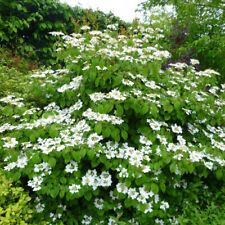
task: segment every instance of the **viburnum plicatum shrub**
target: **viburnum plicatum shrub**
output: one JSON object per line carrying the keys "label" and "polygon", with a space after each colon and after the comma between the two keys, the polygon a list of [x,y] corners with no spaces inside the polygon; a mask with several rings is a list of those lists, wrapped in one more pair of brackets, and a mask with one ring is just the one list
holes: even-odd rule
{"label": "viburnum plicatum shrub", "polygon": [[60,33],[51,33],[61,36],[63,41],[57,51],[61,60],[65,61],[65,69],[40,71],[32,75],[34,88],[49,104],[40,108],[26,108],[21,99],[11,96],[0,99],[1,104],[12,104],[20,109],[14,117],[13,125],[7,122],[0,127],[1,138],[0,145],[1,151],[4,156],[4,171],[15,180],[20,179],[24,187],[29,190],[36,207],[37,217],[54,224],[163,224],[178,224],[176,217],[181,213],[183,205],[195,202],[204,203],[204,199],[209,199],[217,190],[222,194],[224,166],[225,135],[224,122],[224,93],[225,85],[216,86],[216,76],[220,75],[213,70],[195,71],[197,60],[191,59],[192,67],[182,63],[171,64],[167,70],[162,71],[161,66],[170,56],[169,52],[163,51],[157,43],[158,39],[162,37],[161,31],[139,26],[131,28],[126,36],[118,34],[116,25],[110,25],[105,32],[89,31],[89,26],[83,26],[81,34],[64,35]]}

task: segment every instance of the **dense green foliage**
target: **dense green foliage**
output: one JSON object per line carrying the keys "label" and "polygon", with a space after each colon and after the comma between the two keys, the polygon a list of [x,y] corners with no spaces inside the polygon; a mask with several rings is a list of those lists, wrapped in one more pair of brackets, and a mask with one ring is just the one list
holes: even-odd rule
{"label": "dense green foliage", "polygon": [[218,0],[199,1],[175,0],[148,0],[141,4],[141,10],[148,18],[149,12],[156,6],[172,5],[174,8],[175,14],[174,16],[170,15],[170,20],[174,26],[169,26],[170,32],[166,36],[167,42],[170,38],[170,50],[173,55],[173,59],[177,60],[178,59],[187,61],[192,57],[199,59],[202,69],[211,68],[215,69],[222,74],[220,81],[224,81],[225,77],[225,63],[224,65],[225,51],[225,5],[224,1]]}
{"label": "dense green foliage", "polygon": [[[180,225],[217,225],[219,224],[224,225],[225,223],[225,213],[224,215],[225,204],[223,203],[218,206],[219,205],[214,205],[213,201],[212,203],[207,204],[207,207],[201,208],[197,205],[188,205],[188,206],[184,208],[184,213],[180,216],[178,220]],[[220,196],[223,198],[221,198],[224,202],[224,196]]]}
{"label": "dense green foliage", "polygon": [[53,46],[55,38],[48,34],[52,31],[60,31],[66,33],[70,33],[74,32],[74,26],[73,22],[80,23],[78,24],[90,23],[90,26],[94,26],[101,30],[106,28],[106,25],[113,22],[125,27],[127,24],[112,14],[107,14],[107,15],[100,11],[93,12],[76,7],[73,8],[66,4],[62,4],[57,0],[8,0],[10,1],[0,0],[0,45],[9,47],[14,50],[33,59],[42,61],[45,65],[54,63],[54,50]]}
{"label": "dense green foliage", "polygon": [[[82,25],[80,34],[62,35],[63,43],[56,49],[59,59],[65,63],[65,68],[56,70],[49,69],[37,71],[30,75],[32,92],[36,106],[31,108],[23,99],[12,96],[5,96],[0,99],[1,107],[14,107],[10,117],[5,117],[4,122],[0,127],[0,152],[5,173],[15,181],[20,179],[24,188],[30,192],[33,202],[36,198],[35,207],[37,216],[53,224],[139,224],[143,225],[156,224],[176,224],[183,220],[182,224],[189,223],[186,217],[186,211],[190,206],[211,209],[207,207],[209,201],[213,200],[217,207],[223,206],[224,186],[225,145],[224,140],[224,107],[225,85],[217,85],[218,73],[210,69],[202,71],[196,71],[197,60],[191,60],[191,65],[180,63],[169,64],[169,68],[163,71],[161,67],[170,56],[170,52],[162,50],[158,40],[163,37],[161,30],[134,24],[126,35],[118,34],[118,25],[109,25],[106,31],[90,31],[90,27]],[[62,33],[54,33],[57,37]],[[193,210],[193,216],[198,214]]]}

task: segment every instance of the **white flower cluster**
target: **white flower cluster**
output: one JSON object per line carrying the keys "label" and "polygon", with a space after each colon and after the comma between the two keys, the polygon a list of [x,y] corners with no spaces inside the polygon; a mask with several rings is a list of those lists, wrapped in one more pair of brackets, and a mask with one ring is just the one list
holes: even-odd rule
{"label": "white flower cluster", "polygon": [[159,131],[161,128],[161,126],[166,126],[167,128],[168,124],[166,122],[156,121],[153,119],[147,119],[147,121],[149,124],[152,130],[157,131]]}
{"label": "white flower cluster", "polygon": [[21,168],[25,168],[25,167],[28,163],[28,159],[26,155],[25,154],[21,154],[18,158],[16,162],[12,162],[8,164],[8,165],[4,167],[4,170],[9,171],[15,168],[16,167]]}
{"label": "white flower cluster", "polygon": [[107,94],[99,92],[95,93],[93,93],[89,95],[92,101],[96,102],[97,101],[101,101],[105,99],[110,99],[112,98],[116,100],[120,100],[124,101],[126,98],[127,94],[119,92],[121,91],[114,89],[112,90],[108,93]]}
{"label": "white flower cluster", "polygon": [[110,122],[115,125],[115,124],[119,124],[123,123],[123,120],[120,118],[112,115],[104,114],[93,112],[91,108],[89,108],[89,109],[82,114],[82,115],[90,120],[103,121]]}
{"label": "white flower cluster", "polygon": [[97,175],[97,171],[95,169],[93,170],[88,170],[86,174],[82,178],[82,185],[85,186],[89,186],[93,188],[93,190],[95,190],[99,187],[107,187],[111,186],[112,182],[112,178],[109,172],[107,171],[103,171],[100,176]]}
{"label": "white flower cluster", "polygon": [[18,106],[16,107],[21,107],[25,105],[23,104],[25,103],[19,102],[23,100],[23,98],[16,98],[16,96],[12,95],[7,95],[9,96],[0,99],[0,102],[3,102],[8,104],[8,103],[10,104]]}
{"label": "white flower cluster", "polygon": [[82,76],[78,76],[74,78],[73,78],[71,82],[69,84],[65,84],[59,88],[58,87],[57,91],[62,93],[63,92],[69,89],[74,91],[78,89],[80,85],[83,78]]}
{"label": "white flower cluster", "polygon": [[3,147],[8,148],[13,148],[18,144],[18,140],[17,142],[16,138],[9,137],[5,137],[1,139],[5,141],[5,142],[3,146]]}
{"label": "white flower cluster", "polygon": [[[150,147],[151,146],[146,145],[146,146],[139,150],[134,149],[136,148],[130,147],[129,148],[128,143],[123,143],[122,147],[117,144],[119,143],[107,142],[106,145],[107,146],[103,145],[102,146],[104,150],[105,151],[99,152],[105,154],[108,159],[116,158],[120,159],[124,159],[128,160],[129,164],[133,166],[141,168],[141,169],[143,173],[147,173],[151,170],[149,165],[146,165],[144,164],[150,161],[150,159],[148,155],[152,151]],[[119,168],[118,167],[119,171],[120,171],[124,170]],[[150,144],[148,141],[147,144]]]}
{"label": "white flower cluster", "polygon": [[34,168],[34,172],[39,173],[40,172],[44,172],[44,174],[46,174],[50,175],[52,171],[51,169],[52,169],[50,165],[48,163],[44,162],[43,163],[37,164],[35,164]]}
{"label": "white flower cluster", "polygon": [[41,185],[43,181],[43,176],[42,175],[38,177],[36,176],[33,177],[33,180],[29,180],[28,182],[28,186],[32,187],[34,192],[35,191],[41,190]]}

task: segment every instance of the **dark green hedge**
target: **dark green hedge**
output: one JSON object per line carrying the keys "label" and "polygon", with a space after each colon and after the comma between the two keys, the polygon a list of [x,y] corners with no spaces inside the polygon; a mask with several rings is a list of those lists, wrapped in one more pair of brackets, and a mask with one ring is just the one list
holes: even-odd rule
{"label": "dark green hedge", "polygon": [[111,22],[116,22],[121,26],[125,27],[128,25],[117,17],[115,17],[112,13],[106,14],[100,11],[91,12],[77,7],[70,7],[69,5],[61,3],[57,0],[0,0],[0,45],[9,47],[36,60],[40,60],[46,64],[50,64],[54,62],[52,58],[54,56],[53,51],[53,45],[56,39],[49,34],[50,31],[61,31],[67,34],[74,32],[74,25],[71,21],[72,16],[75,21],[79,21],[80,26],[84,21],[90,22],[91,27],[94,23],[98,23],[98,29],[102,30],[106,28],[107,24]]}

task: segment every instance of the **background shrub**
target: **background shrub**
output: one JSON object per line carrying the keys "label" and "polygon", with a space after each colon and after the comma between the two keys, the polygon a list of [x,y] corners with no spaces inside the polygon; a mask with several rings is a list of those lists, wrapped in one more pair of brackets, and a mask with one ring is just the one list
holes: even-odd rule
{"label": "background shrub", "polygon": [[0,224],[5,225],[10,225],[25,224],[23,225],[31,224],[33,211],[33,208],[30,203],[31,198],[29,197],[28,193],[23,190],[23,188],[13,186],[13,184],[11,180],[7,179],[1,169],[0,172]]}
{"label": "background shrub", "polygon": [[49,35],[49,32],[54,31],[59,31],[67,34],[74,32],[74,25],[71,20],[73,17],[73,21],[80,24],[86,23],[90,23],[90,25],[102,30],[106,28],[106,25],[112,22],[117,22],[122,26],[126,26],[126,23],[122,21],[111,13],[109,14],[105,14],[100,11],[93,12],[90,10],[85,10],[78,7],[73,8],[66,4],[62,4],[57,0],[10,0],[8,1],[0,0],[0,24],[1,28],[0,35],[0,42],[1,46],[6,46],[34,60],[42,61],[46,65],[53,64],[55,61],[55,53],[53,48],[54,40],[55,40],[53,36]]}

